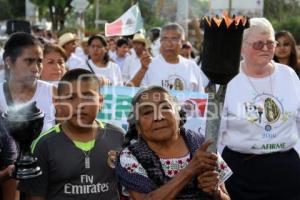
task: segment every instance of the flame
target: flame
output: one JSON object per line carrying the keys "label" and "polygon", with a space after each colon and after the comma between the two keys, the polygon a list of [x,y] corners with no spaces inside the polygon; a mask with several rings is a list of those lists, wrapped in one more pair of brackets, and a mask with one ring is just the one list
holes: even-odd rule
{"label": "flame", "polygon": [[242,22],[242,24],[245,25],[247,19],[245,18],[247,17],[241,16],[236,16],[235,18],[236,24],[237,26],[240,22],[241,20]]}
{"label": "flame", "polygon": [[[227,11],[223,11],[222,13],[222,17],[221,18],[216,16],[211,18],[211,20],[212,20],[216,23],[218,27],[220,26],[223,20],[224,20],[225,24],[226,24],[227,28],[233,23],[237,26],[242,20],[242,24],[245,25],[247,21],[247,18],[244,16],[236,16],[233,18],[232,18],[229,16]],[[204,17],[204,18],[209,26],[211,26],[211,22],[207,16]]]}
{"label": "flame", "polygon": [[214,20],[218,27],[219,27],[223,19],[222,18],[214,17],[211,19]]}
{"label": "flame", "polygon": [[207,16],[204,17],[204,18],[209,26],[211,26],[211,23]]}
{"label": "flame", "polygon": [[222,15],[224,20],[227,27],[227,28],[231,25],[234,20],[235,19],[230,18],[227,11],[223,11]]}

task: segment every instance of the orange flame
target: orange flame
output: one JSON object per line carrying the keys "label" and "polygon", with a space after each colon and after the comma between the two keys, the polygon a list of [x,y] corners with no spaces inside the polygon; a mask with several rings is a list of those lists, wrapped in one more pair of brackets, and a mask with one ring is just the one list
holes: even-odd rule
{"label": "orange flame", "polygon": [[227,11],[223,11],[222,15],[224,20],[227,27],[227,28],[231,25],[234,20],[231,18],[229,16]]}
{"label": "orange flame", "polygon": [[[235,18],[230,18],[230,16],[229,16],[227,11],[223,11],[222,13],[222,17],[220,18],[215,16],[214,18],[213,16],[211,20],[215,20],[213,21],[217,24],[218,28],[224,19],[227,29],[232,23],[236,23],[234,24],[237,25],[242,21],[242,23],[244,26],[247,20],[248,19],[244,16],[235,16]],[[205,19],[208,25],[211,26],[211,21],[207,18],[209,17],[205,16]]]}

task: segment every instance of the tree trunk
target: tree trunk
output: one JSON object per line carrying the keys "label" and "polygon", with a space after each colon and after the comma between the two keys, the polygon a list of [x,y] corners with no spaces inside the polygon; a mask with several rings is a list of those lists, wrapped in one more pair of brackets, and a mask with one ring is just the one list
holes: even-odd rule
{"label": "tree trunk", "polygon": [[53,11],[52,5],[49,4],[48,9],[49,7],[49,12],[52,24],[52,30],[57,31],[58,30],[58,26],[55,14]]}

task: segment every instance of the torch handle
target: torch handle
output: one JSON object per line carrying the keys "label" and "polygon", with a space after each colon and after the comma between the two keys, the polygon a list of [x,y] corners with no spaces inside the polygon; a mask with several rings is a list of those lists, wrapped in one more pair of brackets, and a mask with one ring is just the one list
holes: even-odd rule
{"label": "torch handle", "polygon": [[208,147],[208,151],[216,153],[217,151],[217,146],[219,131],[221,120],[223,106],[225,97],[226,89],[227,85],[220,85],[218,92],[216,92],[216,88],[215,84],[209,84],[207,88],[207,92],[209,93],[208,103],[206,115],[206,122],[205,139],[208,140],[212,140],[213,144]]}

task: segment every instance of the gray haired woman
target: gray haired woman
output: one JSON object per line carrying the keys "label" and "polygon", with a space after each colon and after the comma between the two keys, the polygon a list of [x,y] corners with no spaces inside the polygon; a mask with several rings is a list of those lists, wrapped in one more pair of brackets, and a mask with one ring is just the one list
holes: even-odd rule
{"label": "gray haired woman", "polygon": [[291,200],[300,199],[300,191],[298,188],[300,184],[300,161],[299,156],[294,148],[295,144],[299,141],[300,93],[300,82],[294,70],[284,65],[272,61],[277,43],[274,36],[274,30],[270,22],[264,18],[252,18],[250,21],[250,27],[245,30],[242,46],[242,52],[243,60],[240,65],[240,73],[231,80],[228,85],[225,99],[224,108],[223,128],[221,130],[221,143],[226,146],[223,152],[223,157],[233,171],[233,175],[229,178],[226,184],[229,194],[233,200],[263,200],[278,199]]}

